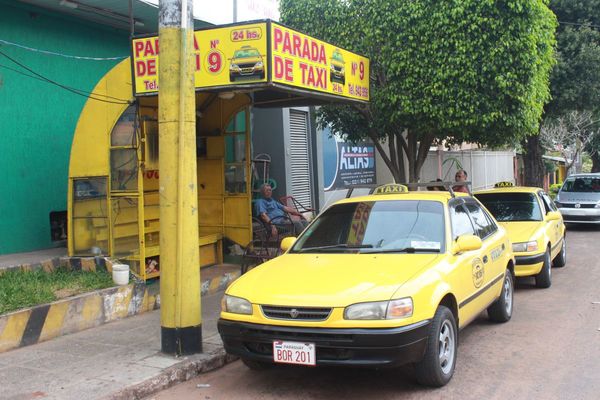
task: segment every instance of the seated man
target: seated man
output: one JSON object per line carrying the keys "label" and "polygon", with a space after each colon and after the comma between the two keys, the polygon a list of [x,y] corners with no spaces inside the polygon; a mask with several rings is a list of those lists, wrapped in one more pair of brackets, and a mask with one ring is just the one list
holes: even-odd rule
{"label": "seated man", "polygon": [[266,184],[261,185],[261,193],[263,198],[256,201],[256,214],[260,219],[271,226],[271,235],[276,238],[277,234],[277,230],[276,226],[284,224],[285,213],[301,217],[299,221],[293,221],[295,235],[299,234],[307,225],[307,222],[302,215],[294,209],[284,205],[272,198],[272,189],[270,185],[265,183]]}

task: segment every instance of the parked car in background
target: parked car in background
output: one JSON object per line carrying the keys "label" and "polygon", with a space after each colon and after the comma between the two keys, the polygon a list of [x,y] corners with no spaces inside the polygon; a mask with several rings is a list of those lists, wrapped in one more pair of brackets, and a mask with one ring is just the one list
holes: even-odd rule
{"label": "parked car in background", "polygon": [[552,271],[552,266],[563,267],[566,263],[566,236],[565,227],[560,214],[550,198],[542,189],[530,187],[512,187],[512,185],[499,185],[499,187],[489,190],[478,191],[474,195],[494,216],[499,223],[505,228],[511,241],[516,263],[515,272],[516,277],[529,276],[534,276],[537,287],[546,288],[551,287]]}
{"label": "parked car in background", "polygon": [[513,254],[507,234],[477,200],[470,196],[446,191],[410,192],[403,185],[384,185],[370,195],[340,200],[320,214],[297,238],[285,238],[281,245],[286,253],[251,270],[229,286],[224,295],[218,329],[227,352],[239,356],[249,368],[260,369],[279,363],[313,366],[358,366],[378,368],[414,363],[417,381],[428,386],[444,386],[453,376],[457,358],[458,332],[486,309],[490,319],[499,322],[510,321],[513,309]]}
{"label": "parked car in background", "polygon": [[575,174],[568,177],[564,182],[555,200],[555,203],[562,215],[565,223],[600,224],[600,173],[589,173],[585,174]]}

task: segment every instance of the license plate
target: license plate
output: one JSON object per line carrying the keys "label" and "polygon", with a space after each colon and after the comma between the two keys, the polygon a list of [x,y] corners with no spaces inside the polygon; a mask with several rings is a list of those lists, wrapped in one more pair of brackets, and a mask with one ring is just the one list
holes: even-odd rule
{"label": "license plate", "polygon": [[315,344],[313,343],[294,342],[286,341],[273,341],[273,356],[274,362],[280,363],[316,366],[315,348]]}

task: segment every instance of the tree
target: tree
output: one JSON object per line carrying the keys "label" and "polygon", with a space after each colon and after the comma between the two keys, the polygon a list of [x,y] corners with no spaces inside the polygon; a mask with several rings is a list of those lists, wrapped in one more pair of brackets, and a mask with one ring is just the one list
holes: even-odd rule
{"label": "tree", "polygon": [[565,165],[567,174],[581,154],[584,149],[588,148],[591,156],[598,152],[594,149],[590,148],[590,144],[600,133],[597,126],[599,122],[593,120],[591,111],[578,112],[580,111],[572,111],[555,119],[546,118],[541,128],[541,137],[545,148],[556,149],[565,160]]}
{"label": "tree", "polygon": [[[290,26],[370,58],[370,104],[366,106],[326,106],[319,108],[318,117],[321,125],[329,125],[334,133],[340,133],[355,141],[366,137],[371,138],[396,181],[418,182],[421,168],[431,145],[445,140],[451,143],[469,141],[496,146],[520,140],[525,134],[537,131],[544,103],[549,99],[548,76],[553,60],[555,18],[543,0],[515,0],[507,3],[490,0],[464,0],[460,2],[429,0],[396,1],[390,0],[280,0],[281,20]],[[386,142],[389,150],[389,158],[383,146]],[[404,159],[408,160],[408,172],[404,168]]]}
{"label": "tree", "polygon": [[[543,118],[553,120],[567,115],[572,111],[576,110],[580,112],[589,111],[596,114],[600,105],[600,32],[598,28],[600,24],[600,0],[575,1],[571,0],[550,0],[550,7],[558,18],[556,64],[551,73],[551,91],[552,99],[545,108]],[[525,151],[525,184],[532,186],[541,186],[543,182],[543,164],[542,157],[544,149],[538,136],[528,136],[523,143]],[[596,161],[595,165],[600,169],[600,160],[596,151],[589,146],[600,146],[600,138],[596,140],[590,140],[586,148]]]}

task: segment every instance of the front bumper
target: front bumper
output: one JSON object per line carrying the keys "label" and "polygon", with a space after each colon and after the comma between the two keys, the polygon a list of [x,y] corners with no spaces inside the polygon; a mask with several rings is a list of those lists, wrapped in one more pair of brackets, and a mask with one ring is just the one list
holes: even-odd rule
{"label": "front bumper", "polygon": [[592,208],[580,208],[561,207],[559,210],[563,217],[563,221],[566,223],[575,223],[596,224],[600,224],[600,209]]}
{"label": "front bumper", "polygon": [[520,256],[515,256],[515,276],[519,277],[537,275],[542,270],[545,254],[546,253],[541,253],[536,255]]}
{"label": "front bumper", "polygon": [[358,328],[354,329],[289,327],[244,323],[221,319],[218,322],[218,330],[221,336],[226,352],[240,357],[263,362],[273,362],[273,342],[277,340],[306,342],[315,343],[317,365],[330,366],[339,366],[392,367],[421,360],[425,351],[430,324],[429,320],[403,327],[395,328],[376,328],[370,329]]}

